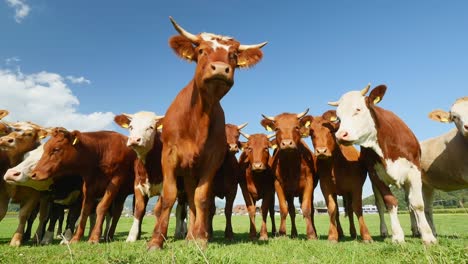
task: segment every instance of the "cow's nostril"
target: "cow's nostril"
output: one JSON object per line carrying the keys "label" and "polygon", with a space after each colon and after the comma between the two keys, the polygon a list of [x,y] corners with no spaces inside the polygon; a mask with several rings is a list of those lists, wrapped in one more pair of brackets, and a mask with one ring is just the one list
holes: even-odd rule
{"label": "cow's nostril", "polygon": [[230,70],[228,66],[225,70],[226,73],[229,73]]}
{"label": "cow's nostril", "polygon": [[36,177],[36,173],[33,173],[30,177],[33,179],[37,178]]}
{"label": "cow's nostril", "polygon": [[15,142],[14,141],[14,139],[10,139],[6,142],[11,143]]}
{"label": "cow's nostril", "polygon": [[212,64],[211,63],[211,68],[212,70],[216,70],[216,66]]}
{"label": "cow's nostril", "polygon": [[468,125],[464,125],[465,130],[468,130]]}
{"label": "cow's nostril", "polygon": [[137,141],[135,142],[138,142],[138,144],[141,140],[141,138],[139,138],[135,140]]}
{"label": "cow's nostril", "polygon": [[13,173],[13,176],[17,176],[15,177],[20,176],[21,172],[17,172]]}

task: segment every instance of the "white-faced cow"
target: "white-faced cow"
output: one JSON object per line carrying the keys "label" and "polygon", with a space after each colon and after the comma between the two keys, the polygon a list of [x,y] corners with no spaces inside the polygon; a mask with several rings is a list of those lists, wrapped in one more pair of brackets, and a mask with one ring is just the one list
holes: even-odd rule
{"label": "white-faced cow", "polygon": [[[158,129],[161,125],[163,116],[159,116],[152,112],[141,111],[134,114],[125,114],[117,115],[114,119],[118,125],[129,130],[129,135],[127,145],[136,152],[138,159],[135,160],[135,171],[134,194],[135,199],[134,212],[134,221],[126,241],[129,242],[134,242],[140,237],[142,221],[149,198],[160,194],[163,180],[161,168],[161,157],[162,145]],[[179,191],[176,213],[176,224],[175,237],[180,238],[184,237],[187,231],[185,221],[186,211],[186,200],[184,191]],[[161,202],[160,198],[155,206],[155,216],[159,217],[161,206]],[[178,189],[184,188],[180,185]]]}
{"label": "white-faced cow", "polygon": [[171,17],[171,22],[180,34],[171,38],[169,44],[179,57],[197,63],[194,77],[189,83],[176,97],[167,110],[163,123],[164,128],[161,137],[163,143],[162,160],[162,167],[164,180],[162,194],[162,210],[155,227],[152,238],[147,246],[151,249],[161,248],[166,238],[170,211],[175,201],[177,193],[176,178],[183,177],[190,209],[190,224],[187,239],[197,239],[205,246],[208,238],[208,223],[213,177],[221,165],[226,151],[225,119],[223,110],[220,103],[221,98],[230,90],[234,82],[234,72],[237,67],[246,68],[251,67],[261,60],[263,52],[259,49],[267,43],[249,46],[242,45],[234,39],[229,37],[207,33],[194,35],[181,28]]}
{"label": "white-faced cow", "polygon": [[[422,179],[423,184],[422,188],[426,217],[431,227],[434,234],[436,234],[432,211],[433,207],[433,199],[434,189],[446,191],[451,191],[468,188],[468,97],[462,97],[455,101],[449,112],[441,110],[434,110],[428,116],[433,120],[445,123],[452,122],[457,127],[444,134],[421,142],[421,157]],[[413,220],[412,226],[416,224]]]}
{"label": "white-faced cow", "polygon": [[421,152],[418,140],[408,126],[397,116],[392,112],[376,106],[385,94],[386,86],[382,85],[375,87],[367,97],[366,94],[371,86],[369,85],[361,91],[353,91],[346,93],[336,102],[330,102],[329,104],[337,107],[336,112],[340,122],[340,127],[335,134],[339,143],[346,145],[356,144],[361,146],[361,153],[365,162],[372,181],[378,187],[384,198],[386,206],[389,211],[392,225],[392,241],[397,242],[404,242],[404,234],[399,222],[397,215],[398,206],[397,201],[390,191],[388,185],[402,186],[408,191],[410,208],[415,212],[423,242],[427,244],[435,243],[436,239],[432,233],[424,214],[424,203],[422,197],[422,190],[420,159]]}

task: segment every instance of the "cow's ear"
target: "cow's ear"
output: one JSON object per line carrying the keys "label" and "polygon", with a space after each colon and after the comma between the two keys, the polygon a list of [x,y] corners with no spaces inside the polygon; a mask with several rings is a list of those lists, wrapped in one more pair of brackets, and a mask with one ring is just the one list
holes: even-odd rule
{"label": "cow's ear", "polygon": [[76,131],[74,131],[70,133],[71,135],[72,145],[75,146],[80,142],[80,138],[81,134],[80,132],[75,130]]}
{"label": "cow's ear", "polygon": [[1,119],[9,114],[9,111],[5,110],[0,110],[0,119]]}
{"label": "cow's ear", "polygon": [[300,126],[300,133],[302,138],[308,137],[310,134],[310,130],[311,124],[313,121],[313,116],[309,115],[308,115],[306,116],[305,116],[299,120]]}
{"label": "cow's ear", "polygon": [[435,110],[430,113],[429,114],[429,118],[435,121],[444,122],[442,123],[447,123],[451,122],[450,115],[450,113],[443,110],[438,110],[440,109],[436,110]]}
{"label": "cow's ear", "polygon": [[379,85],[373,89],[368,97],[368,102],[372,104],[376,104],[380,102],[382,100],[387,88],[385,85]]}
{"label": "cow's ear", "polygon": [[239,52],[238,54],[237,63],[237,67],[242,68],[248,68],[253,66],[259,62],[262,58],[263,56],[263,52],[259,49],[261,48],[252,48],[250,49],[244,50]]}
{"label": "cow's ear", "polygon": [[260,121],[262,122],[260,122],[263,127],[268,131],[275,131],[275,125],[274,121],[265,118]]}
{"label": "cow's ear", "polygon": [[269,147],[272,149],[276,149],[278,147],[277,142],[277,140],[276,139],[272,139],[269,144]]}
{"label": "cow's ear", "polygon": [[131,117],[127,114],[121,114],[114,117],[114,119],[115,123],[119,125],[120,127],[124,128],[128,128],[131,121],[130,118]]}
{"label": "cow's ear", "polygon": [[336,113],[336,110],[329,110],[322,114],[322,118],[326,121],[328,122],[328,128],[330,128],[332,132],[334,132],[338,130],[340,121]]}
{"label": "cow's ear", "polygon": [[49,135],[49,130],[47,129],[40,129],[38,132],[38,137],[39,139],[43,139]]}
{"label": "cow's ear", "polygon": [[162,130],[163,128],[163,122],[164,118],[158,118],[156,121],[156,126],[154,126],[158,129],[156,130]]}
{"label": "cow's ear", "polygon": [[178,56],[188,61],[197,61],[197,57],[196,55],[195,48],[190,40],[180,35],[177,35],[170,38],[169,43],[170,46]]}

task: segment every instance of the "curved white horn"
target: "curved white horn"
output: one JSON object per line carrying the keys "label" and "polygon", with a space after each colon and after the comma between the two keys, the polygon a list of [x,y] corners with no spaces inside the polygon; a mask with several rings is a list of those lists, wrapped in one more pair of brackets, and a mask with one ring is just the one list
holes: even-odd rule
{"label": "curved white horn", "polygon": [[165,116],[164,115],[160,116],[156,115],[155,118],[155,120],[159,120],[164,118]]}
{"label": "curved white horn", "polygon": [[369,82],[368,84],[365,88],[360,91],[362,92],[360,92],[362,96],[365,96],[367,93],[371,85]]}
{"label": "curved white horn", "polygon": [[328,102],[328,105],[332,106],[336,106],[335,107],[339,105],[339,101],[336,101],[332,102]]}
{"label": "curved white horn", "polygon": [[297,114],[297,118],[300,119],[306,115],[308,113],[309,109],[308,107],[304,112]]}
{"label": "curved white horn", "polygon": [[247,126],[248,123],[247,122],[242,124],[238,126],[237,125],[238,130],[240,130],[246,126]]}
{"label": "curved white horn", "polygon": [[262,113],[262,117],[265,117],[263,118],[267,119],[271,121],[275,121],[275,118],[273,117],[267,116],[263,114]]}
{"label": "curved white horn", "polygon": [[270,139],[276,136],[276,134],[271,134],[266,136],[268,137],[266,138]]}
{"label": "curved white horn", "polygon": [[241,131],[240,130],[240,134],[246,138],[247,139],[249,139],[250,135]]}
{"label": "curved white horn", "polygon": [[243,51],[249,49],[257,48],[261,48],[267,44],[269,42],[263,42],[259,44],[249,45],[245,45],[241,44],[238,49],[239,51]]}
{"label": "curved white horn", "polygon": [[179,33],[181,35],[187,38],[191,41],[196,44],[199,44],[199,38],[195,35],[189,32],[184,29],[179,25],[177,23],[170,15],[170,20],[174,27]]}

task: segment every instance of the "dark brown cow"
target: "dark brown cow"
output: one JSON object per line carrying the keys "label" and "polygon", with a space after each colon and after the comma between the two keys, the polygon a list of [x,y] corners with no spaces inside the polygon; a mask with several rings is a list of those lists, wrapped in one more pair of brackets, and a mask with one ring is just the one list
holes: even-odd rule
{"label": "dark brown cow", "polygon": [[109,236],[105,239],[111,239],[122,210],[124,201],[128,194],[132,193],[134,177],[133,166],[136,156],[135,152],[126,146],[127,137],[118,133],[109,131],[90,132],[68,131],[63,128],[56,128],[52,131],[50,140],[44,145],[44,153],[32,173],[31,178],[35,180],[57,179],[69,175],[80,175],[83,179],[83,203],[79,225],[70,243],[78,242],[83,235],[87,219],[93,209],[97,199],[102,197],[96,208],[96,223],[90,236],[88,242],[93,243],[98,243],[102,232],[102,226],[105,215],[114,200],[113,209],[112,224],[109,231]]}
{"label": "dark brown cow", "polygon": [[286,217],[289,211],[292,226],[291,229],[291,237],[297,237],[297,231],[295,221],[295,216],[294,197],[299,197],[301,204],[302,214],[306,221],[306,233],[308,239],[316,239],[317,237],[313,219],[313,190],[317,183],[314,173],[314,159],[312,153],[306,144],[301,138],[301,120],[306,114],[308,110],[299,114],[284,113],[271,118],[263,115],[264,119],[260,122],[268,131],[276,131],[276,142],[279,147],[274,153],[270,160],[270,164],[275,175],[275,188],[278,198],[280,207],[281,221],[279,231],[279,235],[286,235]]}
{"label": "dark brown cow", "polygon": [[[222,199],[226,198],[225,209],[226,224],[225,231],[225,238],[229,240],[233,239],[233,232],[231,220],[233,205],[237,191],[240,171],[239,164],[235,155],[240,150],[240,141],[239,143],[240,130],[248,124],[246,123],[238,126],[231,124],[226,124],[225,127],[227,143],[227,150],[222,164],[215,176],[213,180],[213,195]],[[212,222],[215,212],[214,202],[211,207],[209,225],[209,232],[212,233]]]}
{"label": "dark brown cow", "polygon": [[194,35],[184,30],[171,17],[171,21],[180,35],[170,38],[170,45],[177,55],[189,61],[197,62],[194,78],[190,82],[176,97],[167,110],[163,124],[164,129],[161,138],[163,143],[162,164],[164,178],[162,196],[162,211],[154,230],[152,238],[148,245],[150,249],[155,248],[161,248],[166,237],[170,211],[175,201],[177,192],[176,177],[183,177],[190,208],[190,225],[187,239],[200,239],[205,246],[208,236],[207,231],[213,178],[216,172],[222,164],[226,148],[225,124],[224,113],[220,103],[221,98],[229,91],[234,82],[234,72],[237,67],[251,67],[261,60],[262,54],[261,49],[266,43],[250,46],[242,45],[232,38],[208,33]]}
{"label": "dark brown cow", "polygon": [[[334,134],[338,128],[339,124],[333,121],[337,120],[335,110],[326,112],[321,116],[306,116],[300,121],[306,124],[305,127],[309,127],[309,131],[307,131],[311,138],[314,148],[314,154],[316,157],[316,170],[317,176],[320,180],[320,186],[327,205],[330,221],[328,240],[337,242],[339,238],[337,227],[336,218],[338,213],[336,201],[336,196],[339,195],[343,196],[347,202],[345,207],[352,207],[351,214],[348,214],[349,220],[353,219],[353,210],[359,221],[361,237],[364,242],[371,242],[372,240],[362,214],[362,188],[367,176],[367,172],[364,164],[360,162],[359,157],[360,155],[354,146],[350,146],[338,145]],[[356,231],[351,229],[351,237],[356,238]],[[354,221],[350,221],[351,223],[350,227],[354,228]]]}
{"label": "dark brown cow", "polygon": [[423,242],[427,244],[436,243],[436,239],[433,234],[424,214],[424,205],[422,197],[422,187],[420,162],[421,152],[419,142],[408,126],[397,116],[392,112],[381,108],[375,105],[384,97],[386,89],[385,85],[376,86],[367,97],[366,95],[371,85],[369,85],[361,91],[352,91],[343,95],[338,102],[328,103],[338,107],[336,112],[340,122],[340,127],[335,134],[339,143],[347,145],[356,144],[361,145],[361,154],[366,164],[372,183],[376,185],[382,194],[390,214],[392,225],[392,240],[398,243],[404,241],[404,235],[397,216],[397,201],[388,188],[389,183],[398,187],[404,186],[408,193],[410,208],[414,211]]}
{"label": "dark brown cow", "polygon": [[262,217],[262,223],[259,240],[267,240],[268,236],[266,223],[269,210],[272,226],[272,230],[273,236],[276,232],[275,218],[274,211],[274,200],[275,188],[274,184],[275,178],[273,172],[268,164],[270,157],[269,148],[277,147],[270,142],[269,138],[275,135],[268,136],[264,134],[254,134],[250,135],[242,133],[249,140],[242,145],[243,151],[239,159],[241,168],[241,175],[239,182],[249,214],[250,222],[250,229],[249,238],[253,240],[257,238],[256,225],[255,226],[256,201],[262,199],[261,211]]}

